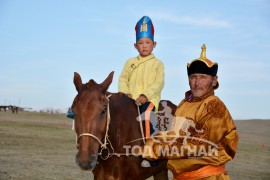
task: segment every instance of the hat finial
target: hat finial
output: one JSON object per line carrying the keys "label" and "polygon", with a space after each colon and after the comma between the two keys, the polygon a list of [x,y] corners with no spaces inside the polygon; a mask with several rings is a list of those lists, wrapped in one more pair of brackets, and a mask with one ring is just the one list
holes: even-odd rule
{"label": "hat finial", "polygon": [[200,57],[200,59],[207,59],[206,56],[206,47],[204,43],[201,48],[202,49]]}

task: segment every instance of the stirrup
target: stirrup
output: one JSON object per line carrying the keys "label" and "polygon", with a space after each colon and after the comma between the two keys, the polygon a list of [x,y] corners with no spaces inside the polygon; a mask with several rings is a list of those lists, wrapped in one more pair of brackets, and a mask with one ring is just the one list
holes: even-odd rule
{"label": "stirrup", "polygon": [[141,167],[146,167],[144,168],[151,167],[151,165],[147,160],[143,160],[141,163]]}

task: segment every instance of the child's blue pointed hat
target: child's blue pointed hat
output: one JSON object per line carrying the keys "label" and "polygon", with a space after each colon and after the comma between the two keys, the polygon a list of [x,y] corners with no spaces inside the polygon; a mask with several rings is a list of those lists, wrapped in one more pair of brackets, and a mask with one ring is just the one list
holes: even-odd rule
{"label": "child's blue pointed hat", "polygon": [[137,41],[142,38],[148,38],[152,39],[153,42],[154,40],[154,27],[151,20],[148,16],[143,16],[137,23],[135,27],[136,35],[136,41]]}

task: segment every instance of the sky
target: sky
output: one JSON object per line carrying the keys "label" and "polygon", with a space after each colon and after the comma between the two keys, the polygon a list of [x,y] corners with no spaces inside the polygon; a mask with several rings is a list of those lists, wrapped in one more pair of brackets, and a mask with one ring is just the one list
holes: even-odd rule
{"label": "sky", "polygon": [[134,47],[135,39],[135,25],[140,18],[146,15],[151,18],[155,28],[155,39],[157,45],[153,52],[155,56],[163,62],[165,67],[165,85],[162,91],[162,99],[166,99],[178,104],[184,97],[185,92],[189,90],[186,68],[187,63],[200,56],[202,44],[206,44],[207,50],[206,54],[209,59],[219,64],[218,76],[220,87],[214,92],[225,104],[234,119],[270,119],[270,61],[270,0],[232,0],[222,1],[208,0],[200,1],[192,0],[188,1],[180,0],[163,1],[149,0],[124,1],[58,0],[0,0],[0,105],[15,105],[32,108],[37,110],[45,108],[58,108],[63,109],[72,105],[73,100],[77,93],[73,83],[74,72],[80,73],[83,83],[93,79],[99,84],[108,76],[110,72],[114,70],[114,79],[108,91],[113,92],[118,92],[118,79],[126,60],[132,57],[136,57],[138,53]]}

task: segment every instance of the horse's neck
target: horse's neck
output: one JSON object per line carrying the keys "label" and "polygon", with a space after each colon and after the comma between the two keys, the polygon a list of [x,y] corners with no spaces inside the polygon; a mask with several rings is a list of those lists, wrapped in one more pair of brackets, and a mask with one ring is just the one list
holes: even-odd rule
{"label": "horse's neck", "polygon": [[138,110],[136,105],[135,104],[134,100],[131,99],[122,94],[117,93],[119,94],[113,94],[110,98],[110,111],[111,117],[109,133],[109,137],[113,142],[112,141],[113,144],[123,146],[123,145],[128,143],[131,141],[141,138],[141,134],[139,125],[139,121],[136,119],[138,116]]}
{"label": "horse's neck", "polygon": [[111,96],[110,103],[111,122],[114,127],[116,127],[121,128],[129,126],[136,128],[136,127],[138,124],[137,118],[139,114],[137,107],[135,104],[135,101],[125,95],[124,95],[121,93],[116,93]]}

